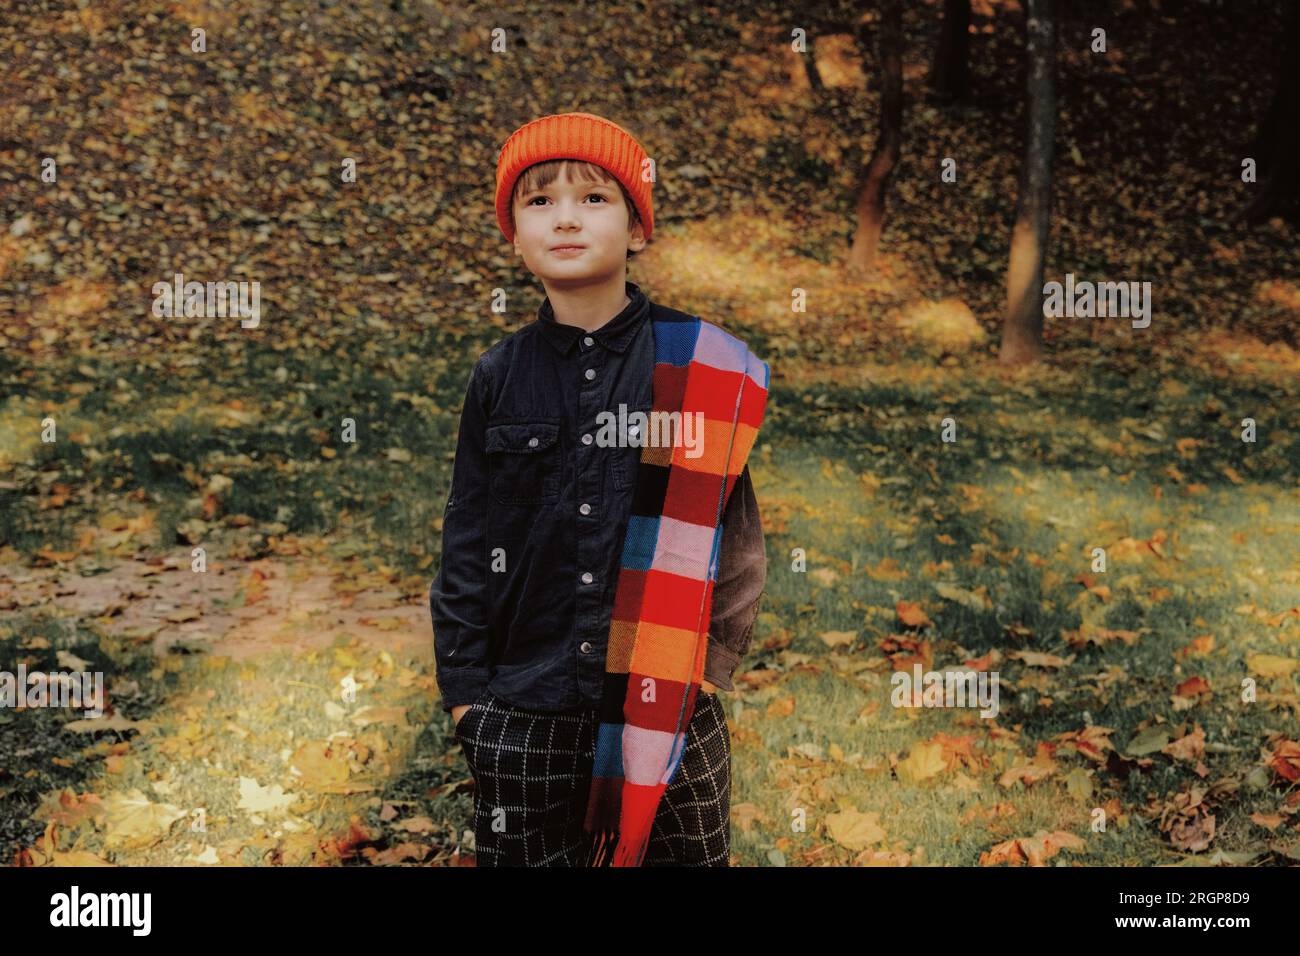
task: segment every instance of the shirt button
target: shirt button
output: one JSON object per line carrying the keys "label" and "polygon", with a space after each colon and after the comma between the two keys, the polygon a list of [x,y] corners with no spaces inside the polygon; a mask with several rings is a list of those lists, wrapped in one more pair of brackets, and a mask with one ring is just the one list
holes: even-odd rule
{"label": "shirt button", "polygon": [[530,447],[537,447],[539,441],[537,437],[531,437],[528,443]]}
{"label": "shirt button", "polygon": [[585,515],[590,514],[591,510],[591,506],[585,502],[580,505],[579,510],[581,514]]}
{"label": "shirt button", "polygon": [[588,381],[595,379],[596,374],[595,370],[590,368],[585,371],[585,376]]}
{"label": "shirt button", "polygon": [[585,346],[589,347],[594,344],[594,339],[590,336],[586,336],[583,340]]}
{"label": "shirt button", "polygon": [[588,584],[592,583],[593,579],[593,575],[589,572],[584,572],[581,577],[583,583]]}
{"label": "shirt button", "polygon": [[591,444],[593,440],[593,436],[589,433],[582,435],[582,442],[587,445]]}
{"label": "shirt button", "polygon": [[580,650],[584,653],[590,653],[592,649],[590,642],[584,641],[580,646]]}

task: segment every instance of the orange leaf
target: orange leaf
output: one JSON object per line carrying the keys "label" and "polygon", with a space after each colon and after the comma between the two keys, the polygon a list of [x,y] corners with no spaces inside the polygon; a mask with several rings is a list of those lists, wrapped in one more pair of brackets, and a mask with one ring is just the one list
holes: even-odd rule
{"label": "orange leaf", "polygon": [[1205,751],[1205,735],[1203,730],[1198,724],[1193,731],[1178,739],[1173,741],[1162,748],[1162,752],[1176,759],[1189,760],[1200,760]]}
{"label": "orange leaf", "polygon": [[1279,814],[1271,814],[1253,813],[1248,817],[1258,825],[1271,831],[1277,828],[1283,821],[1283,817]]}
{"label": "orange leaf", "polygon": [[1067,831],[1048,832],[1040,829],[1031,837],[1016,838],[996,845],[991,850],[981,854],[980,866],[993,866],[999,864],[1041,866],[1063,849],[1084,849],[1084,843],[1080,838]]}
{"label": "orange leaf", "polygon": [[1176,652],[1175,656],[1181,659],[1190,656],[1204,656],[1209,654],[1215,645],[1215,636],[1211,634],[1204,634],[1193,638],[1187,645]]}
{"label": "orange leaf", "polygon": [[1210,693],[1211,689],[1209,683],[1203,678],[1199,676],[1195,676],[1184,681],[1176,686],[1175,695],[1180,697],[1193,698],[1205,693]]}
{"label": "orange leaf", "polygon": [[1012,766],[999,777],[998,784],[1007,788],[1018,781],[1027,787],[1057,771],[1057,765],[1054,759],[1054,746],[1045,742],[1039,742],[1034,758],[1030,761]]}
{"label": "orange leaf", "polygon": [[922,627],[929,626],[933,623],[921,608],[919,603],[902,601],[896,603],[896,611],[903,624],[910,627]]}
{"label": "orange leaf", "polygon": [[1284,739],[1277,744],[1270,757],[1270,765],[1275,772],[1291,783],[1300,782],[1300,743]]}

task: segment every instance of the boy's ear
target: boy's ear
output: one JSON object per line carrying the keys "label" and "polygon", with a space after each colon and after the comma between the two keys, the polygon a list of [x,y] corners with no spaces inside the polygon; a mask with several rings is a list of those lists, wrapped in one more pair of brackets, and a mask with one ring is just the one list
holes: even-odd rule
{"label": "boy's ear", "polygon": [[641,251],[645,246],[647,241],[645,238],[643,223],[637,222],[632,228],[629,236],[628,245],[628,249],[635,252]]}

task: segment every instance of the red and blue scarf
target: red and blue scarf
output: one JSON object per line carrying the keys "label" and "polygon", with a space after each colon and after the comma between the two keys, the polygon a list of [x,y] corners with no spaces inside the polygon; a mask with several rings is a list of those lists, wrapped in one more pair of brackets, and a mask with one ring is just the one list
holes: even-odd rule
{"label": "red and blue scarf", "polygon": [[[742,341],[709,322],[682,314],[652,321],[656,357],[652,386],[652,414],[639,462],[614,599],[592,779],[584,825],[584,865],[640,866],[645,853],[660,799],[677,772],[704,671],[725,505],[752,449],[766,406],[771,370]],[[697,414],[699,457],[691,457],[680,437],[680,421]]]}

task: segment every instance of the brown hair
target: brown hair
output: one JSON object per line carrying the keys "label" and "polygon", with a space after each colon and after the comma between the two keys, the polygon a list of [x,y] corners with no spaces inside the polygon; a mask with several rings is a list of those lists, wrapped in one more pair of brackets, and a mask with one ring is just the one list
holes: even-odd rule
{"label": "brown hair", "polygon": [[[514,228],[514,205],[524,193],[536,189],[543,189],[557,180],[562,169],[567,167],[570,180],[586,183],[612,183],[617,184],[629,215],[629,231],[641,221],[637,208],[623,185],[603,167],[587,161],[560,158],[541,162],[528,167],[520,174],[513,187],[510,212],[511,224]],[[628,250],[628,257],[636,255],[636,251]]]}

